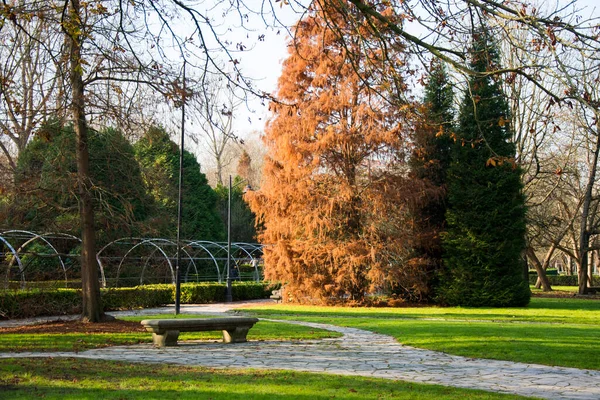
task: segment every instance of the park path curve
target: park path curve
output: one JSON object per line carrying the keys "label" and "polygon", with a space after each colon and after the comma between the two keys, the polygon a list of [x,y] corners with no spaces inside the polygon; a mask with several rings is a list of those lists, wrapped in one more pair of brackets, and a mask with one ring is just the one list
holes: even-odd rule
{"label": "park path curve", "polygon": [[[538,365],[454,356],[443,353],[403,346],[392,337],[363,330],[323,324],[285,320],[280,322],[297,324],[339,332],[343,334],[341,338],[301,341],[253,341],[232,345],[225,345],[214,342],[186,342],[177,347],[158,349],[150,345],[118,346],[75,353],[70,352],[50,353],[0,353],[0,358],[17,357],[70,357],[131,362],[162,363],[217,368],[238,368],[279,369],[347,375],[356,375],[483,390],[549,399],[572,400],[600,400],[600,371]],[[242,304],[226,305],[182,306],[183,313],[223,313]],[[160,310],[144,310],[145,313],[174,310],[171,307]]]}

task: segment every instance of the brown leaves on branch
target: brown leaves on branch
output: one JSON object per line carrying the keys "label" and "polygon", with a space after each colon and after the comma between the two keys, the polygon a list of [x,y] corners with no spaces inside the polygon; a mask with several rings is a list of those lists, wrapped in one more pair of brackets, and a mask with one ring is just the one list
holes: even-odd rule
{"label": "brown leaves on branch", "polygon": [[[260,240],[273,245],[265,249],[265,274],[268,279],[276,279],[286,283],[287,299],[305,303],[332,303],[340,301],[363,302],[366,294],[395,283],[400,279],[411,235],[406,206],[414,188],[405,179],[406,135],[415,115],[412,105],[391,105],[379,95],[404,85],[396,74],[391,85],[385,72],[370,70],[371,65],[380,55],[373,50],[373,59],[356,60],[351,57],[364,42],[358,43],[346,30],[346,21],[333,9],[319,10],[313,12],[296,26],[294,42],[279,81],[278,98],[282,103],[270,105],[276,114],[267,127],[265,141],[269,151],[264,170],[261,190],[248,195],[253,210],[264,227]],[[402,71],[406,56],[398,45],[392,68]],[[370,86],[358,76],[369,72]]]}

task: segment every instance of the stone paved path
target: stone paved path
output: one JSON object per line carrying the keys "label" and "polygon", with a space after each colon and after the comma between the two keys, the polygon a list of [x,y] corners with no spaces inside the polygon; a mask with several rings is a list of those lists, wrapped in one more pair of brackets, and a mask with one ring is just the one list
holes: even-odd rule
{"label": "stone paved path", "polygon": [[[550,399],[581,400],[600,400],[600,371],[583,370],[571,368],[554,367],[460,357],[401,345],[391,337],[362,330],[315,323],[281,321],[341,332],[344,336],[340,338],[309,341],[265,341],[226,345],[219,343],[185,343],[175,348],[157,349],[149,345],[123,346],[91,350],[79,353],[1,353],[0,358],[15,357],[74,357],[134,362],[167,363],[222,368],[240,368],[281,369],[349,375],[357,375],[435,384],[465,388],[471,388]],[[217,307],[198,306],[185,308],[182,312],[197,313],[224,312],[230,307],[221,305]]]}

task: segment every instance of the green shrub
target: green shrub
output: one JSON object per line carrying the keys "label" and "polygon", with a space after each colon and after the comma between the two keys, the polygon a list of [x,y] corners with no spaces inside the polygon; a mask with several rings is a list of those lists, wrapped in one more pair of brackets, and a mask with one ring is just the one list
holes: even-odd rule
{"label": "green shrub", "polygon": [[[557,269],[555,268],[550,268],[546,270],[546,275],[549,276],[558,276],[559,274]],[[528,272],[530,276],[531,275],[537,276],[537,271],[535,270],[529,270]]]}
{"label": "green shrub", "polygon": [[[554,276],[552,275],[548,275],[548,278],[551,285],[558,286],[578,286],[578,275],[558,275]],[[531,273],[529,276],[529,283],[533,285],[537,282],[537,274],[533,275]],[[600,286],[600,276],[593,276],[593,286]]]}
{"label": "green shrub", "polygon": [[[33,290],[10,290],[0,291],[0,318],[26,318],[39,316],[77,314],[81,312],[81,289],[59,289],[43,290],[35,289]],[[130,287],[101,289],[101,297],[105,311],[128,309],[156,307],[174,303],[175,288],[171,283]],[[219,302],[225,301],[226,289],[226,284],[212,283],[187,283],[181,285],[181,304],[197,304]],[[277,284],[246,282],[233,282],[232,293],[234,301],[268,298],[273,290],[277,288]]]}
{"label": "green shrub", "polygon": [[76,314],[81,312],[81,304],[82,302],[80,290],[70,289],[63,289],[43,290],[35,289],[33,290],[10,290],[0,291],[0,318],[26,318],[47,315],[59,315]]}
{"label": "green shrub", "polygon": [[142,286],[117,288],[101,289],[101,297],[105,310],[112,310],[129,309],[157,307],[172,303],[174,298],[174,287],[171,285],[146,285]]}
{"label": "green shrub", "polygon": [[234,301],[248,300],[256,299],[267,298],[271,295],[272,289],[270,289],[270,284],[266,283],[240,282],[234,282],[232,289],[232,295]]}
{"label": "green shrub", "polygon": [[217,283],[187,283],[181,285],[181,304],[197,304],[217,302],[221,302],[225,301],[226,289],[226,285]]}

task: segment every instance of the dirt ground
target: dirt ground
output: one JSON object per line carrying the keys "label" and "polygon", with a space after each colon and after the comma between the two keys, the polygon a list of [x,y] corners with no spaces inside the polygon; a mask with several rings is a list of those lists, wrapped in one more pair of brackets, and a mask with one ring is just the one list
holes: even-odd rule
{"label": "dirt ground", "polygon": [[33,325],[29,325],[14,327],[0,328],[0,334],[5,333],[29,333],[33,334],[42,333],[118,333],[141,332],[146,332],[139,322],[116,320],[99,323],[84,323],[80,321],[57,321],[49,322]]}

